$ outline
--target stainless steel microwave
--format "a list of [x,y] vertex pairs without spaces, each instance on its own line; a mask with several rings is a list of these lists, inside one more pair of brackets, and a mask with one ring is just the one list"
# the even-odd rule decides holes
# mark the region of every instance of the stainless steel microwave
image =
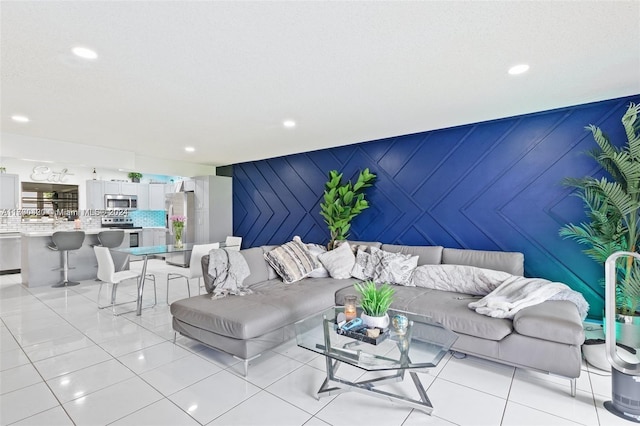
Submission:
[[124,210],[133,210],[137,209],[137,195],[125,195],[105,194],[105,209]]

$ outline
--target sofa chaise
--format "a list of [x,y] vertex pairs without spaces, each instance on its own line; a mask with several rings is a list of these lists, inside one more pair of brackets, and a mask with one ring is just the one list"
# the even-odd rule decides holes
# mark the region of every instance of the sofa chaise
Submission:
[[[172,324],[175,332],[232,355],[244,362],[244,373],[247,374],[248,362],[263,353],[295,337],[294,323],[336,305],[342,305],[345,295],[354,294],[353,284],[357,279],[305,278],[287,285],[265,259],[265,254],[278,246],[261,246],[240,251],[249,266],[250,274],[242,284],[252,290],[252,294],[214,299],[208,294],[182,299],[171,304]],[[479,314],[467,306],[474,296],[457,292],[405,286],[396,286],[392,309],[428,315],[459,335],[452,350],[509,365],[554,374],[570,379],[572,396],[576,391],[576,379],[581,373],[581,346],[584,340],[582,321],[576,305],[567,300],[550,300],[522,309],[511,319],[495,318]],[[388,252],[417,256],[417,265],[465,265],[505,272],[520,277],[524,271],[524,257],[521,253],[456,249],[433,246],[413,246],[382,244],[378,242],[352,242],[360,247],[369,246]],[[209,256],[203,256],[202,262],[207,290],[212,293],[213,278],[208,273]]]

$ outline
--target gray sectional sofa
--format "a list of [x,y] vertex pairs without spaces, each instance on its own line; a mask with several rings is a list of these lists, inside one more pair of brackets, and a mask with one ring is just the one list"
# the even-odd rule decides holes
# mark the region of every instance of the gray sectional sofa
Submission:
[[[261,246],[240,251],[250,267],[251,274],[243,281],[254,293],[243,296],[230,296],[213,300],[209,294],[179,300],[171,304],[174,330],[178,333],[230,354],[244,361],[245,376],[249,361],[262,353],[295,337],[294,323],[336,305],[341,305],[346,294],[354,294],[353,284],[357,279],[306,278],[292,284],[285,284],[265,260],[264,254],[276,246]],[[451,350],[514,366],[555,374],[571,379],[571,393],[575,396],[575,380],[581,372],[581,345],[584,340],[583,326],[577,307],[571,302],[562,300],[548,301],[521,310],[511,319],[494,318],[479,314],[467,307],[473,296],[465,294],[419,287],[395,286],[394,309],[428,315],[460,335]],[[359,245],[370,245],[385,251],[418,255],[418,265],[433,264],[467,265],[507,272],[514,275],[523,275],[524,256],[520,253],[453,249],[436,246],[410,246],[363,242],[353,242]],[[202,259],[207,290],[211,292],[212,277],[208,276],[208,255]]]

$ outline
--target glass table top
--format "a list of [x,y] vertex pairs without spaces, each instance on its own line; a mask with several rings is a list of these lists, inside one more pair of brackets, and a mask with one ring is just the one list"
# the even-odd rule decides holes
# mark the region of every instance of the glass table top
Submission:
[[[192,243],[184,243],[182,246],[178,247],[171,245],[146,246],[142,247],[122,248],[111,248],[112,251],[138,256],[161,254],[178,253],[192,251],[194,244]],[[223,248],[238,247],[233,245],[228,245],[224,243],[220,243],[219,248]]]
[[[455,333],[425,316],[399,311],[389,310],[389,317],[399,314],[406,316],[410,322],[405,335],[398,334],[391,325],[383,338],[376,344],[369,343],[343,335],[338,334],[335,322],[337,314],[344,311],[344,307],[339,306],[300,321],[295,324],[297,345],[301,347],[322,354],[331,358],[369,371],[435,367],[449,350],[458,337]],[[359,307],[358,316],[361,311]]]

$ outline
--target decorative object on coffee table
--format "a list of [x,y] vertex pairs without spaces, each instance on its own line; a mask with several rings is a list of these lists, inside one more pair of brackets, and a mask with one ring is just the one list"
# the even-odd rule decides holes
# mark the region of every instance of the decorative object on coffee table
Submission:
[[408,319],[405,315],[399,314],[397,314],[393,316],[392,320],[392,324],[395,331],[398,335],[403,335],[407,332],[408,324],[409,323]]
[[353,286],[361,296],[361,303],[363,311],[361,317],[368,328],[375,328],[386,329],[389,324],[389,317],[387,312],[393,300],[393,296],[395,291],[387,282],[379,287],[372,281],[366,281],[363,283],[357,283]]
[[356,307],[357,297],[354,295],[346,295],[344,301],[344,312],[346,321],[349,321],[353,319],[357,316],[357,305]]

